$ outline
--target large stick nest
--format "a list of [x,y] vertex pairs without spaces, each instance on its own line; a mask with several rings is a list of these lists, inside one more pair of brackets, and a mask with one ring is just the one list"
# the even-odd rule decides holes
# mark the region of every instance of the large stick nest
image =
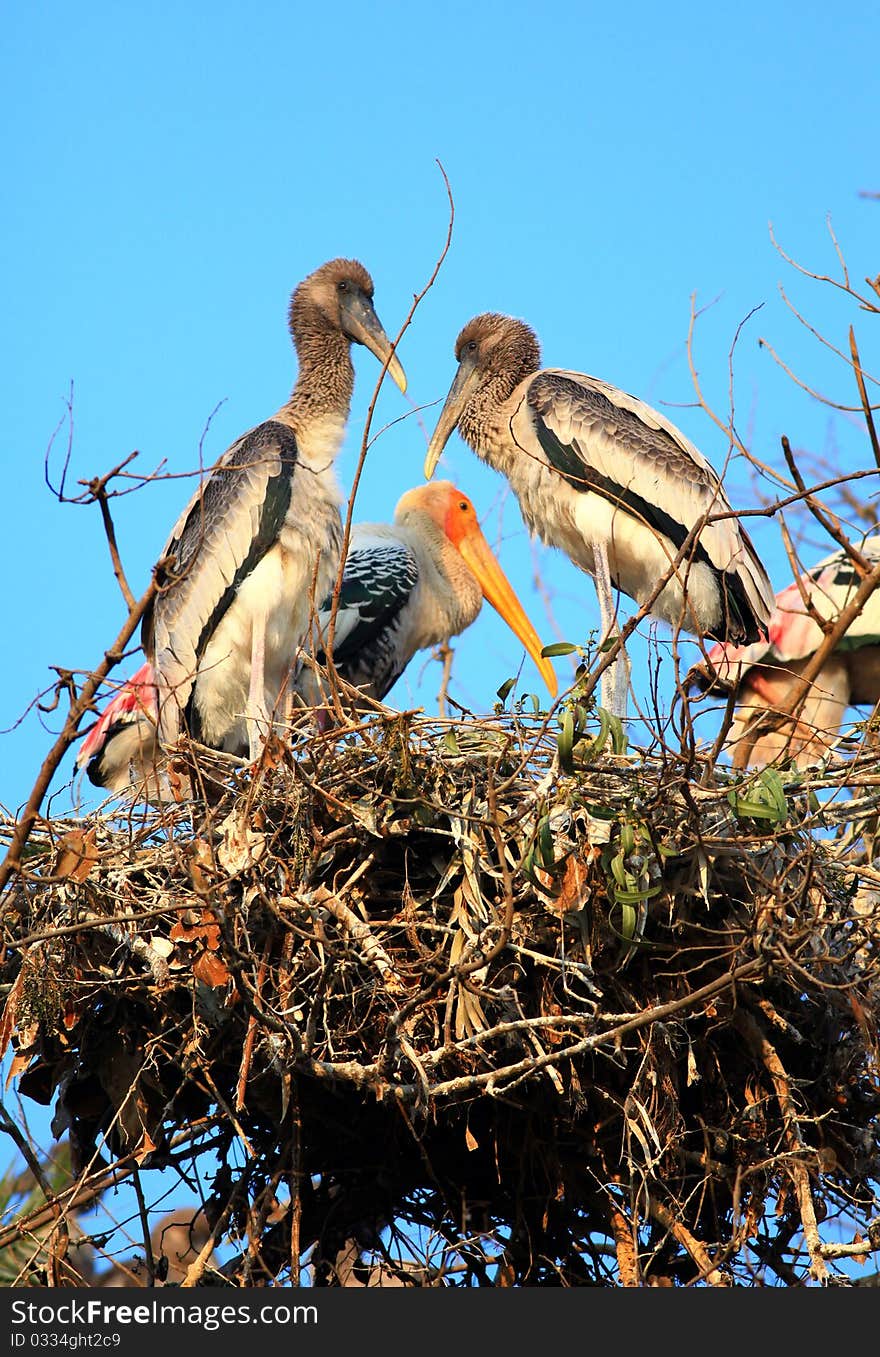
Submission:
[[303,1258],[318,1285],[338,1282],[341,1257],[361,1256],[366,1281],[416,1285],[802,1284],[835,1276],[836,1258],[880,1246],[875,1210],[880,1095],[876,1041],[880,915],[870,873],[853,869],[854,830],[835,827],[834,811],[853,765],[825,772],[823,803],[800,778],[766,774],[743,783],[699,760],[566,743],[540,719],[502,711],[484,721],[444,722],[391,714],[296,744],[273,743],[256,771],[200,750],[184,750],[204,797],[190,805],[118,809],[41,825],[6,912],[4,1045],[12,1038],[20,1092],[50,1106],[84,1176],[112,1156],[145,1172],[212,1148],[219,1162],[205,1210],[217,1238],[237,1245],[221,1275],[232,1284],[298,1283]]

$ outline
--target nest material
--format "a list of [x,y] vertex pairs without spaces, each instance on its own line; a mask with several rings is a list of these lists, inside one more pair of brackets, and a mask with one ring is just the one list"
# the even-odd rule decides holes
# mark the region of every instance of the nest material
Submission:
[[53,1132],[67,1135],[83,1175],[111,1156],[146,1171],[211,1148],[219,1162],[205,1208],[216,1241],[234,1241],[234,1258],[214,1279],[233,1284],[298,1284],[304,1259],[316,1284],[351,1283],[405,1285],[801,1284],[834,1279],[839,1255],[865,1257],[880,1244],[874,1193],[878,1170],[878,904],[839,833],[800,779],[784,785],[775,773],[741,785],[698,762],[561,742],[541,719],[500,712],[493,719],[454,723],[391,715],[292,746],[273,743],[258,770],[237,770],[221,756],[189,753],[204,799],[189,807],[144,808],[45,824],[6,912],[4,1044],[12,1037],[19,1091],[55,1108]]

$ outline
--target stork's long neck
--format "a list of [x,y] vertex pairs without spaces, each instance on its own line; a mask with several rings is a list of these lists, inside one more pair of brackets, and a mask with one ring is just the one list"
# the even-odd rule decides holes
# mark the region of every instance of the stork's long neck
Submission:
[[418,524],[411,523],[410,541],[420,560],[420,575],[423,583],[422,598],[424,645],[436,643],[436,639],[458,634],[474,621],[480,610],[483,599],[481,588],[459,553],[439,526],[427,515],[418,515]]
[[462,437],[477,454],[498,470],[507,471],[505,452],[509,443],[509,422],[514,411],[510,403],[520,382],[531,374],[529,369],[508,368],[488,376],[469,401],[459,421],[458,428]]
[[350,409],[355,375],[350,352],[350,340],[337,328],[330,325],[319,312],[311,310],[297,316],[292,332],[298,359],[298,375],[289,399],[274,418],[291,426],[296,433],[300,455],[304,461],[317,469],[330,465],[340,449]]

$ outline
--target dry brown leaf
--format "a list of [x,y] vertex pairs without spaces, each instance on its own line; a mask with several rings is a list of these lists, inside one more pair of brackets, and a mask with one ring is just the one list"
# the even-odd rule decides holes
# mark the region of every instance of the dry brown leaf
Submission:
[[26,972],[24,964],[12,985],[0,1016],[0,1060],[4,1056],[8,1047],[15,1025],[18,1001]]
[[591,893],[588,884],[589,873],[584,864],[572,854],[567,859],[558,894],[554,902],[561,915],[571,913],[581,909]]
[[500,1287],[513,1287],[516,1282],[516,1272],[513,1266],[508,1261],[503,1261],[498,1268],[497,1277],[497,1285]]
[[7,1090],[22,1071],[28,1067],[33,1058],[33,1051],[25,1053],[16,1054],[10,1063],[10,1067],[5,1086]]
[[205,951],[197,958],[192,967],[193,973],[198,979],[213,989],[227,984],[230,979],[230,973],[223,963],[209,952]]
[[265,740],[259,763],[263,769],[270,770],[282,765],[286,759],[288,746],[273,730]]
[[263,856],[266,846],[266,835],[251,829],[246,812],[233,811],[222,824],[223,836],[222,841],[217,850],[217,860],[229,875],[234,875],[258,862]]
[[210,845],[205,839],[197,837],[190,846],[187,853],[187,864],[193,888],[197,894],[206,896],[210,893],[212,876],[216,875],[216,869]]
[[86,830],[76,829],[69,831],[60,841],[53,868],[53,875],[62,879],[72,879],[78,882],[85,881],[100,858],[96,843],[96,832],[94,828]]
[[173,942],[200,942],[211,951],[217,950],[220,943],[220,928],[212,911],[187,911],[187,922],[182,918],[175,922],[169,933],[169,940]]
[[137,1147],[133,1152],[133,1157],[136,1163],[140,1164],[151,1154],[156,1150],[156,1144],[148,1133],[144,1131],[140,1142]]

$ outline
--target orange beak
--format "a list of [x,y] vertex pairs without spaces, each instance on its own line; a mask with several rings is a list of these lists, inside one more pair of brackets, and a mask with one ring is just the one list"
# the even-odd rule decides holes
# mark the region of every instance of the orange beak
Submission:
[[520,640],[538,668],[552,697],[556,696],[558,689],[557,679],[551,663],[541,654],[542,643],[477,523],[475,514],[470,514],[457,530],[449,523],[449,535],[465,563],[478,582],[485,597]]

